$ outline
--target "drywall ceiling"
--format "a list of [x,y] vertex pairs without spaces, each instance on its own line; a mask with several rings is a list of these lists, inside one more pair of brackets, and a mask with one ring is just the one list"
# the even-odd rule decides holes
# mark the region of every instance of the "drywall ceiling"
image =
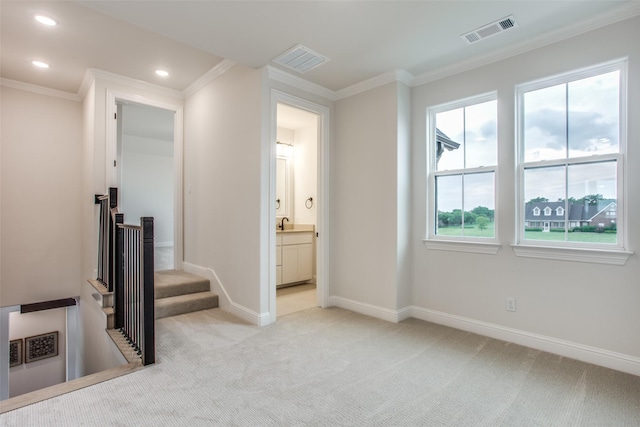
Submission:
[[[85,68],[97,68],[181,91],[224,58],[252,67],[276,66],[271,60],[296,44],[301,44],[329,58],[330,62],[298,76],[332,90],[337,91],[386,72],[403,69],[417,76],[433,73],[492,54],[530,48],[552,40],[640,13],[640,1],[590,0],[556,1],[204,1],[79,1],[15,2],[1,1],[2,77],[72,92],[77,91]],[[517,28],[471,45],[466,44],[461,35],[512,14],[519,24]],[[32,18],[34,12],[47,12],[61,22],[53,29],[40,29]],[[53,63],[49,71],[33,70],[29,61],[40,57]],[[151,74],[156,67],[166,67],[172,74],[163,80]]]
[[[1,0],[0,5],[0,53],[1,57],[0,74],[4,78],[73,93],[78,92],[87,69],[93,68],[160,85],[167,88],[182,91],[223,59],[213,54],[90,9],[71,1],[50,1],[38,2]],[[36,13],[46,14],[58,21],[58,26],[51,28],[43,26],[33,19]],[[51,67],[45,71],[31,66],[31,60],[41,60],[49,63]],[[167,79],[154,75],[155,68],[164,68],[172,73]]]

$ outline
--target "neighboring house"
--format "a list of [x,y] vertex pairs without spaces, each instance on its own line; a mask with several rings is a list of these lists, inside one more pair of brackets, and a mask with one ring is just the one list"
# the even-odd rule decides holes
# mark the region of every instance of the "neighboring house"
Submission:
[[460,144],[453,141],[445,134],[436,127],[436,162],[438,162],[445,150],[452,151],[459,148]]
[[[565,229],[565,220],[569,221],[568,227],[571,229],[583,226],[594,226],[600,228],[604,228],[609,227],[616,223],[617,205],[615,200],[607,199],[609,200],[598,200],[596,204],[587,204],[570,202],[565,207],[565,202],[534,202],[525,204],[525,227],[532,228],[540,228],[547,232],[551,229]],[[568,208],[568,213],[564,211]]]

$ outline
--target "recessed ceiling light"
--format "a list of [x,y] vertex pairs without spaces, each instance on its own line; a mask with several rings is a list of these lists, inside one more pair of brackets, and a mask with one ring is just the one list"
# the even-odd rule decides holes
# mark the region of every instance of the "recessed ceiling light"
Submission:
[[158,76],[165,77],[166,77],[170,74],[167,71],[159,69],[158,68],[155,72]]
[[53,19],[44,15],[36,15],[35,18],[37,21],[44,25],[51,26],[56,26],[57,22]]
[[36,67],[45,69],[50,67],[51,66],[47,63],[41,61],[35,60],[31,62]]

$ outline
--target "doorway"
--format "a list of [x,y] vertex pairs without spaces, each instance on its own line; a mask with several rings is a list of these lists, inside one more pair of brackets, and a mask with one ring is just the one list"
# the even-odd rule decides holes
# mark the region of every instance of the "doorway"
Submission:
[[276,241],[276,291],[277,313],[281,316],[317,306],[316,276],[315,271],[316,262],[315,257],[317,218],[316,202],[317,198],[317,161],[319,122],[318,114],[280,102],[277,105],[276,170],[276,218],[279,223]]
[[329,109],[274,90],[272,94],[272,106],[273,116],[272,139],[274,155],[272,159],[272,191],[274,206],[271,217],[276,230],[272,263],[271,297],[270,309],[273,321],[279,316],[310,308],[327,306],[327,259],[326,252],[328,248],[328,181],[327,177]]
[[117,143],[116,150],[116,180],[119,191],[119,210],[125,214],[125,223],[139,225],[141,217],[154,217],[154,265],[156,271],[175,269],[175,227],[174,206],[175,194],[174,181],[175,173],[175,111],[123,100],[116,100]]

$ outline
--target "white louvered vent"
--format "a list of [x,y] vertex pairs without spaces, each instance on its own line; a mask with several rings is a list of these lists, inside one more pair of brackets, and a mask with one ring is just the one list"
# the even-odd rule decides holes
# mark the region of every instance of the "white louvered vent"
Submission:
[[461,35],[467,44],[472,44],[510,29],[518,27],[518,24],[513,15],[511,15],[477,29],[468,33]]
[[304,73],[324,63],[329,61],[329,58],[319,54],[304,46],[300,45],[296,45],[272,60],[276,63],[301,73]]

